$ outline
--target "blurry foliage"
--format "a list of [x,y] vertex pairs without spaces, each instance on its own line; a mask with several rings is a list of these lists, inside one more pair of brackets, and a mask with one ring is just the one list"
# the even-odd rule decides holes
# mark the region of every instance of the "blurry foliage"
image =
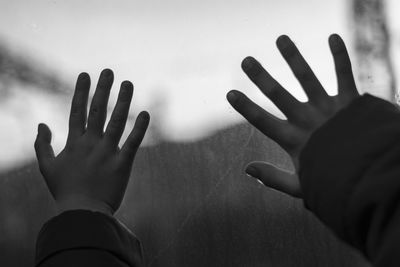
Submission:
[[21,88],[39,88],[50,93],[56,93],[65,94],[71,91],[69,87],[58,77],[55,71],[46,69],[41,62],[27,55],[13,52],[13,50],[6,46],[5,42],[0,42],[0,91],[1,99],[7,97],[9,91],[13,84],[17,83]]
[[[353,22],[354,30],[354,41],[357,54],[360,86],[363,91],[370,91],[390,101],[394,102],[396,95],[396,81],[390,51],[390,35],[387,21],[386,0],[353,0],[351,3],[351,18]],[[375,77],[379,80],[375,83],[371,77]]]

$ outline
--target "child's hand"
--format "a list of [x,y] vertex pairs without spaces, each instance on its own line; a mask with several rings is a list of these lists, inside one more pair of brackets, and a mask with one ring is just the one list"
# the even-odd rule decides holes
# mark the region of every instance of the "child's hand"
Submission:
[[108,98],[113,81],[113,74],[111,70],[105,69],[101,73],[91,105],[86,127],[87,106],[90,84],[89,74],[81,73],[78,78],[72,102],[69,123],[69,131],[66,146],[56,158],[51,145],[51,132],[45,124],[39,124],[35,148],[40,170],[45,180],[47,185],[55,200],[58,208],[61,212],[68,209],[89,209],[112,214],[118,209],[124,196],[136,152],[144,136],[149,123],[149,115],[146,111],[140,113],[130,134],[124,145],[119,149],[118,144],[125,127],[133,92],[133,84],[127,80],[122,83],[117,102],[105,132],[103,131],[106,118]]
[[265,162],[252,162],[247,166],[246,171],[250,175],[259,179],[266,185],[296,197],[301,197],[302,193],[297,173],[299,166],[298,159],[300,152],[313,132],[336,113],[351,102],[355,98],[359,96],[352,73],[351,64],[346,48],[341,38],[337,35],[330,35],[329,44],[334,60],[338,84],[338,95],[330,97],[326,92],[292,41],[286,36],[280,36],[277,40],[277,46],[303,88],[310,102],[302,103],[297,100],[276,81],[270,75],[254,58],[248,57],[243,60],[242,67],[248,76],[258,87],[286,116],[287,120],[280,120],[261,108],[249,99],[242,92],[232,90],[228,93],[227,98],[231,105],[251,123],[262,132],[278,143],[291,157],[295,167],[296,173],[290,173]]

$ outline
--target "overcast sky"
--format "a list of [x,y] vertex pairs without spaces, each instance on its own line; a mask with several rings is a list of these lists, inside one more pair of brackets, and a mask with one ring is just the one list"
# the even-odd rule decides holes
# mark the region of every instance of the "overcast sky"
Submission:
[[135,84],[133,113],[147,108],[153,115],[153,122],[157,121],[164,138],[172,140],[189,140],[202,137],[224,127],[240,122],[242,118],[231,108],[225,99],[225,93],[231,89],[241,89],[259,104],[278,116],[284,117],[250,82],[240,68],[241,59],[249,55],[255,56],[290,92],[305,102],[306,97],[276,48],[275,41],[280,34],[288,34],[296,43],[330,94],[336,93],[336,79],[327,42],[330,33],[339,33],[351,47],[351,41],[346,0],[325,1],[315,0],[255,0],[250,1],[202,0],[145,1],[105,0],[34,0],[1,0],[0,5],[0,41],[15,52],[33,60],[41,68],[55,73],[71,87],[70,95],[63,97],[42,92],[37,88],[26,90],[15,85],[10,96],[1,103],[0,118],[5,124],[0,133],[1,146],[0,159],[0,169],[9,166],[18,159],[27,160],[33,157],[33,141],[35,137],[37,123],[46,122],[53,129],[55,150],[60,151],[65,142],[69,104],[76,76],[83,71],[89,72],[94,85],[102,68],[108,67],[114,70],[116,81],[110,101],[110,109],[114,103],[119,83],[126,78]]

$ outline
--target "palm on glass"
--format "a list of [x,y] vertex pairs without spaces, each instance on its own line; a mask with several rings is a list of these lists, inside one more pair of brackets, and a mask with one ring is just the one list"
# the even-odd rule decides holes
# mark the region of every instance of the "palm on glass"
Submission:
[[326,92],[317,78],[292,41],[285,34],[277,39],[277,47],[286,61],[308,97],[308,102],[300,102],[281,86],[254,58],[248,57],[243,60],[242,67],[244,71],[257,86],[286,116],[288,120],[280,120],[253,102],[241,92],[232,89],[227,95],[227,99],[232,106],[236,110],[261,132],[275,141],[289,154],[295,167],[295,172],[293,173],[280,169],[266,162],[250,162],[246,168],[247,173],[260,180],[266,185],[295,197],[302,197],[302,192],[298,175],[300,153],[313,132],[340,110],[346,106],[355,98],[359,96],[352,72],[351,63],[344,42],[336,33],[329,37],[329,45],[333,56],[337,78],[338,88],[338,94],[330,97]]
[[106,119],[108,100],[113,81],[113,72],[106,68],[101,74],[90,107],[89,115],[87,119],[87,107],[90,85],[90,78],[88,74],[82,72],[78,77],[72,102],[69,123],[69,132],[65,148],[55,157],[51,144],[51,131],[45,124],[39,124],[35,148],[40,170],[51,193],[55,200],[59,210],[86,208],[113,214],[120,206],[128,183],[134,158],[138,148],[142,141],[149,123],[149,115],[146,111],[140,113],[130,134],[120,149],[118,145],[126,124],[133,92],[133,86],[131,82],[125,80],[121,85],[117,102],[105,131],[103,131]]

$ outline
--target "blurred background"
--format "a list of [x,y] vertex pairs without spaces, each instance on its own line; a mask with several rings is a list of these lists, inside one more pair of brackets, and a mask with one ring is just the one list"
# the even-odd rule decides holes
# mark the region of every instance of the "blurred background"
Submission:
[[230,0],[163,0],[131,1],[125,0],[35,0],[0,0],[0,262],[10,266],[33,266],[35,238],[43,223],[55,214],[53,202],[36,166],[33,147],[37,124],[44,121],[52,128],[55,152],[61,151],[66,139],[69,108],[76,78],[81,71],[89,72],[94,86],[102,69],[111,67],[116,77],[109,105],[110,114],[115,103],[119,85],[125,79],[131,80],[135,86],[133,105],[127,127],[131,128],[138,112],[148,110],[153,118],[142,148],[139,152],[124,202],[117,216],[131,228],[143,242],[149,266],[368,266],[359,254],[343,244],[302,207],[302,203],[244,177],[243,168],[250,160],[265,160],[287,169],[293,168],[287,155],[273,142],[248,125],[228,104],[224,96],[231,89],[241,90],[267,110],[281,118],[285,117],[247,78],[240,68],[241,59],[253,55],[287,90],[304,102],[307,98],[275,46],[275,39],[282,34],[290,35],[330,95],[336,94],[336,78],[327,40],[331,33],[339,33],[348,46],[360,93],[367,92],[397,103],[396,79],[399,75],[399,65],[400,2],[393,0],[335,0],[329,1],[307,0]]

